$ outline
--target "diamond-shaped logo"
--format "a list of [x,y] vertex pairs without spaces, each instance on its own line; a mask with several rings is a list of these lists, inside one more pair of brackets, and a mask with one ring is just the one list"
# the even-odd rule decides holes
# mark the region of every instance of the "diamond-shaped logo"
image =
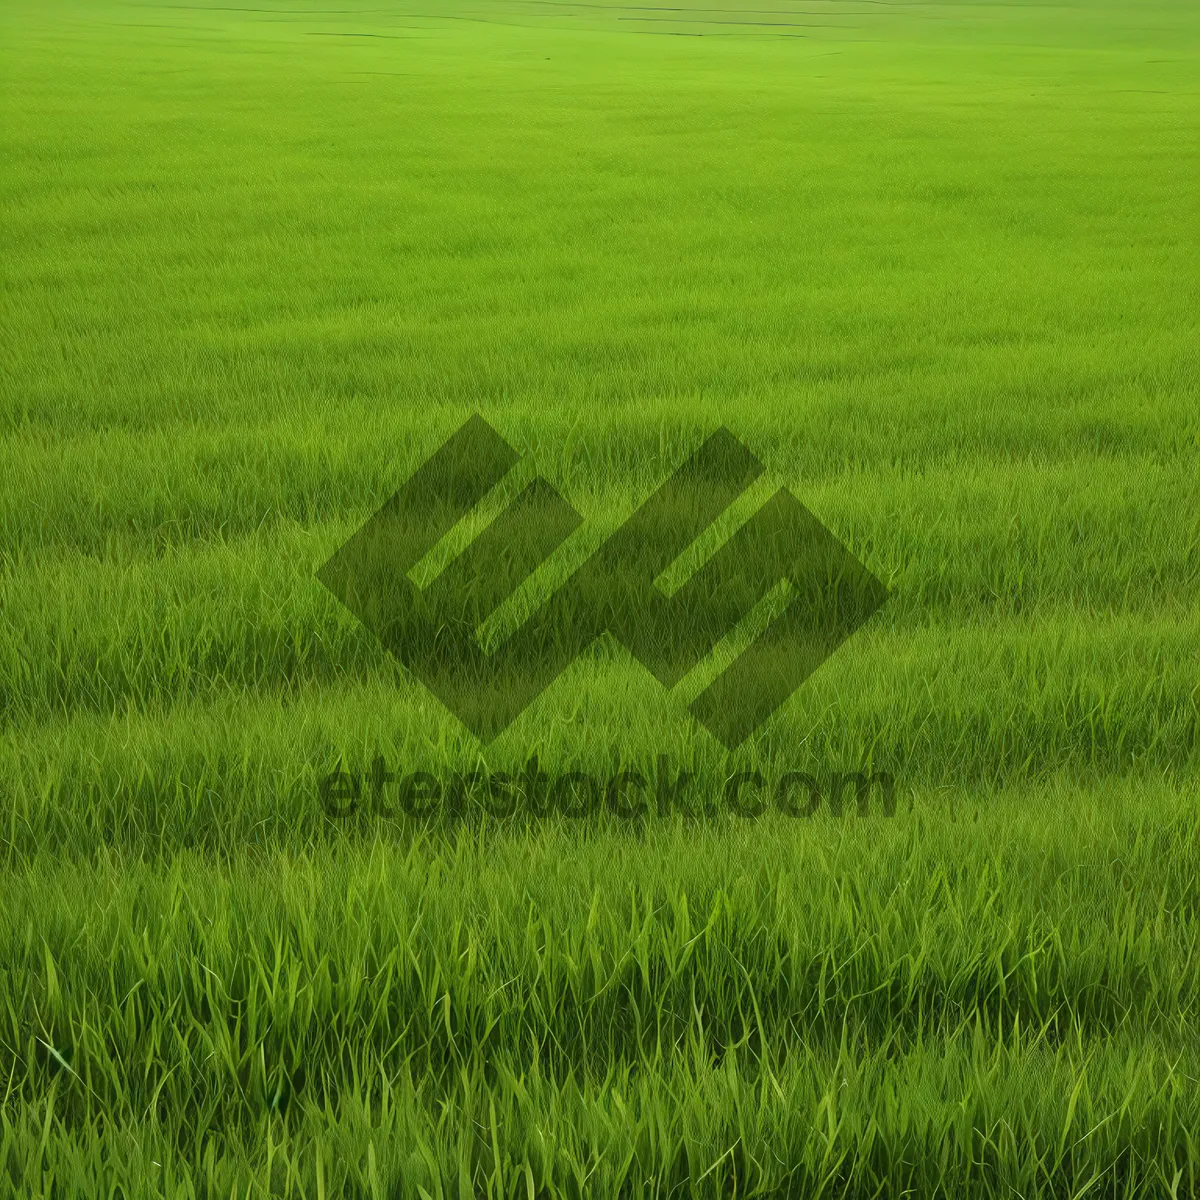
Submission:
[[500,647],[485,651],[477,634],[481,625],[582,523],[581,515],[545,480],[537,477],[425,588],[409,579],[410,570],[513,469],[520,455],[481,418],[474,415],[317,572],[322,583],[482,741],[492,741],[596,638],[609,632],[668,689],[674,687],[783,580],[791,596],[785,608],[688,706],[694,717],[731,750],[762,724],[887,598],[887,588],[789,492],[781,488],[669,597],[655,581],[760,475],[764,467],[727,429],[714,432]]

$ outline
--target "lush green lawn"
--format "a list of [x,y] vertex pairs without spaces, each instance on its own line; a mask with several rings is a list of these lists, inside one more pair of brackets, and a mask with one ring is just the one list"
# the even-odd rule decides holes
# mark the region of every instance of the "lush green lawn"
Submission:
[[[73,4],[5,0],[0,17],[2,299],[0,404],[0,1191],[22,1196],[470,1195],[1193,1196],[1200,1191],[1200,816],[1196,806],[1198,258],[1197,19],[1188,3],[906,4],[858,0],[717,0],[711,8],[510,0]],[[740,515],[786,485],[890,587],[891,599],[747,742],[729,754],[686,711],[747,633],[669,693],[614,643],[598,642],[497,740],[484,748],[319,585],[313,572],[474,411],[524,454],[507,495],[540,472],[581,512],[583,525],[497,618],[503,637],[720,424],[767,464]],[[890,772],[897,811],[835,816],[408,824],[368,814],[328,821],[318,787],[333,767],[516,771],[535,753],[546,771],[690,770],[709,797],[736,771]]]

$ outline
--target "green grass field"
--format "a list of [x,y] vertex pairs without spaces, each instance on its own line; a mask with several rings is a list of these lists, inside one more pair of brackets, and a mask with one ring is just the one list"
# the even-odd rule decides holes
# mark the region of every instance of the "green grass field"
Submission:
[[[4,0],[0,18],[2,340],[0,428],[0,1195],[19,1197],[996,1197],[1200,1197],[1200,809],[1197,805],[1199,272],[1198,11],[1183,0],[997,4],[868,0],[720,0],[691,7],[574,0],[254,0],[185,4]],[[740,515],[786,485],[891,588],[889,602],[747,741],[729,753],[688,715],[687,704],[755,632],[742,629],[669,693],[619,646],[599,641],[492,743],[482,746],[314,578],[326,559],[474,412],[524,455],[505,496],[540,473],[585,519],[496,620],[502,640],[718,426],[729,427],[768,467]],[[568,819],[327,817],[320,780],[383,759],[410,772],[518,771],[533,754],[547,772],[687,769],[710,796],[736,771],[887,772],[898,782],[895,813]],[[478,518],[447,545],[429,578],[482,528]]]

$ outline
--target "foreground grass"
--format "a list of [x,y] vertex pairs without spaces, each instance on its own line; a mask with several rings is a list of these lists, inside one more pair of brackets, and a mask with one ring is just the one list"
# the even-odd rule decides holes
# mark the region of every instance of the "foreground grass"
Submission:
[[[1200,820],[1197,816],[1196,229],[1192,10],[1184,4],[1046,6],[821,4],[690,9],[444,0],[429,6],[8,4],[2,12],[3,270],[0,423],[0,1193],[23,1196],[480,1195],[1176,1196],[1199,1194]],[[691,722],[685,704],[740,645],[736,637],[669,694],[619,649],[601,640],[493,744],[481,748],[313,579],[314,570],[474,410],[524,455],[513,489],[540,472],[585,516],[580,529],[498,616],[502,637],[718,425],[728,425],[768,466],[742,513],[787,485],[890,586],[888,605],[732,755]],[[899,782],[896,814],[629,821],[330,820],[319,781],[339,764],[362,773],[377,754],[406,771],[516,770],[534,754],[546,771],[689,770],[712,798],[734,771],[890,772]]]
[[0,1129],[0,1167],[20,1190],[52,1174],[64,1192],[192,1188],[214,1196],[257,1186],[290,1194],[610,1194],[668,1193],[688,1180],[702,1192],[777,1190],[800,1194],[1049,1195],[1195,1194],[1200,1060],[1193,1031],[1200,1016],[1200,823],[1190,796],[1160,785],[1080,787],[1065,783],[973,800],[924,793],[894,818],[570,829],[552,821],[531,829],[337,838],[309,852],[245,854],[222,867],[183,851],[166,870],[110,852],[79,862],[34,860],[9,875],[1,938],[5,1103]]

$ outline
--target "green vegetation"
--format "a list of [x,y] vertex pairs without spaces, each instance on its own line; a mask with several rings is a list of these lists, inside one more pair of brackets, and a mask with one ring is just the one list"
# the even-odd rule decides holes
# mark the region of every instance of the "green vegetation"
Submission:
[[[303,0],[178,4],[9,0],[0,11],[0,220],[4,337],[0,349],[0,1196],[472,1196],[1180,1197],[1200,1195],[1200,817],[1197,805],[1197,258],[1196,13],[1184,2],[988,5],[769,0],[688,8],[522,0],[325,5]],[[730,754],[688,716],[687,705],[751,635],[745,628],[669,693],[620,647],[601,639],[491,745],[482,746],[315,580],[314,571],[475,411],[524,456],[484,516],[540,473],[585,519],[487,631],[503,638],[719,425],[726,425],[768,468],[710,542],[786,485],[891,588],[886,605],[748,741]],[[715,796],[734,771],[889,772],[898,782],[896,814],[684,818],[430,822],[322,812],[319,782],[339,764],[364,772],[377,754],[411,772],[517,771],[535,753],[546,772],[653,770],[660,754]],[[426,580],[481,528],[479,517],[447,539]]]

